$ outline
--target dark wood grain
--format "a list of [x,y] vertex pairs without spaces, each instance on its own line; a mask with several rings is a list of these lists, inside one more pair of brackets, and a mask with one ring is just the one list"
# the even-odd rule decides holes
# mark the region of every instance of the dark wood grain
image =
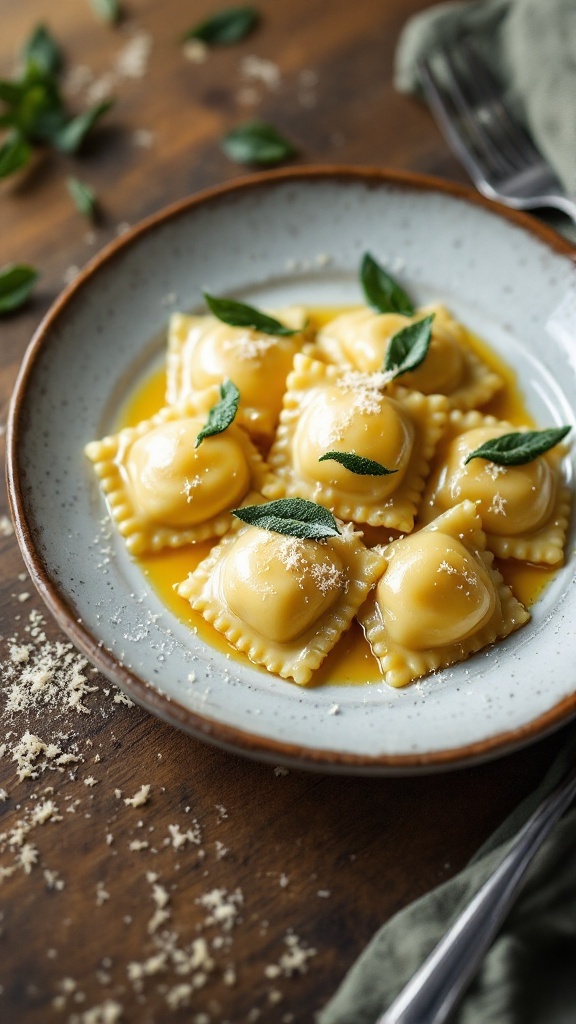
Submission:
[[[200,744],[139,710],[114,701],[115,689],[101,677],[89,677],[97,689],[87,697],[87,714],[40,709],[4,714],[6,750],[0,764],[2,852],[0,862],[8,871],[1,885],[0,1019],[8,1024],[101,1020],[85,1014],[109,1001],[126,1024],[209,1021],[310,1022],[379,925],[401,907],[459,869],[501,819],[538,780],[560,741],[558,735],[496,762],[448,774],[399,779],[358,779],[291,772],[278,777],[271,766],[249,762]],[[30,335],[74,266],[81,267],[118,229],[189,193],[244,173],[221,153],[218,141],[224,131],[255,114],[270,120],[299,146],[299,164],[332,162],[413,169],[464,181],[424,106],[392,89],[392,60],[398,34],[408,15],[429,5],[423,0],[331,0],[261,0],[262,27],[246,42],[212,54],[204,65],[186,62],[176,42],[181,31],[211,10],[206,2],[171,0],[126,3],[124,20],[115,30],[96,21],[88,3],[1,0],[0,72],[10,75],[18,48],[35,24],[44,20],[64,46],[69,67],[84,65],[104,74],[134,31],[149,32],[153,46],[145,75],[117,82],[115,107],[78,160],[40,152],[27,172],[0,185],[0,263],[31,262],[42,274],[29,306],[1,323],[0,374],[2,422],[17,369]],[[150,871],[169,896],[170,928],[180,949],[199,936],[207,939],[215,966],[184,1008],[170,1008],[175,986],[191,980],[170,960],[139,982],[129,975],[158,949],[147,929],[154,907]],[[2,536],[0,592],[4,704],[8,697],[11,638],[24,643],[31,610],[43,608],[26,580],[14,536]],[[77,754],[78,761],[19,783],[10,753],[26,729]],[[281,71],[278,89],[256,86],[260,103],[248,106],[238,62],[249,53],[271,60]],[[197,902],[207,891],[239,889],[244,899],[231,932],[204,923],[208,912]],[[20,849],[14,829],[48,798],[63,819],[36,826],[22,839],[37,848],[38,859],[28,872],[16,865]],[[101,219],[92,227],[74,210],[64,185],[70,172],[91,184],[101,201]],[[272,977],[289,934],[297,935],[301,947],[315,950],[305,973]],[[196,818],[202,841],[174,848],[169,825],[190,830]],[[137,809],[123,803],[145,783],[151,786],[148,802]],[[152,132],[150,148],[135,145],[134,131]],[[49,642],[63,639],[47,615],[44,629]],[[235,982],[223,976],[234,964]],[[130,851],[135,840],[149,845]]]

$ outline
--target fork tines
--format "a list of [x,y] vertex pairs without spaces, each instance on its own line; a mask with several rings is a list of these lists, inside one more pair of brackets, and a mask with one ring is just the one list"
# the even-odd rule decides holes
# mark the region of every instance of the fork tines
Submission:
[[502,88],[485,65],[473,43],[464,37],[453,50],[446,48],[437,49],[430,57],[419,61],[418,71],[422,87],[433,113],[453,150],[464,165],[480,191],[492,195],[502,179],[511,179],[532,173],[535,166],[542,166],[543,159],[525,130],[511,114],[503,99]]

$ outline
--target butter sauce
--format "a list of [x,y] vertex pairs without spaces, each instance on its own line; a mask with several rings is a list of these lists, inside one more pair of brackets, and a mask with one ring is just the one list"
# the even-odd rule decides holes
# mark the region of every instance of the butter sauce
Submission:
[[[174,550],[165,550],[157,554],[141,556],[136,560],[148,581],[170,612],[190,626],[206,644],[244,665],[251,665],[248,658],[229,644],[226,639],[189,606],[173,589],[174,584],[186,578],[206,556],[216,541],[209,541]],[[374,684],[382,681],[381,672],[358,623],[354,622],[315,673],[310,687],[326,683],[351,685]],[[505,386],[482,408],[482,412],[518,425],[536,426],[527,409],[514,372],[483,340],[466,329],[466,340],[470,347],[488,366],[502,377]],[[540,596],[555,574],[555,570],[509,560],[497,560],[495,564],[516,596],[526,607],[530,607]],[[117,429],[133,425],[152,416],[165,404],[166,376],[163,368],[152,373],[132,394],[120,414]],[[341,308],[314,308],[309,311],[310,326],[316,331],[347,309]],[[389,529],[367,527],[364,539],[370,544],[385,543],[399,535]]]

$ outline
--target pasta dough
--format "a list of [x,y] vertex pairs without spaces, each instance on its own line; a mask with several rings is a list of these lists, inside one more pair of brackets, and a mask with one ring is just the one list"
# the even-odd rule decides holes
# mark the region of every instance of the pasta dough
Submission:
[[431,671],[462,661],[472,653],[507,635],[528,620],[529,614],[516,599],[492,565],[494,555],[486,549],[486,540],[481,521],[472,502],[463,501],[424,528],[385,547],[386,570],[359,617],[388,684],[399,687]]
[[211,388],[174,406],[165,408],[148,420],[88,445],[85,453],[94,463],[112,515],[131,553],[136,554],[180,546],[223,535],[231,524],[230,510],[245,501],[253,499],[265,482],[268,472],[260,454],[243,431],[232,424],[223,432],[205,439],[196,448],[196,439],[205,422],[209,410],[218,400],[219,388]]
[[[446,420],[446,400],[441,396],[424,396],[416,392],[398,391],[394,398],[387,395],[385,375],[344,371],[300,354],[295,357],[294,368],[287,381],[287,390],[277,435],[269,454],[269,464],[276,478],[265,485],[263,492],[269,498],[300,495],[333,509],[339,517],[359,523],[385,526],[405,531],[412,529],[430,461]],[[320,462],[319,458],[331,450],[348,452],[377,462],[390,472],[385,475],[358,475],[333,460]]]
[[167,404],[180,401],[191,393],[204,389],[227,378],[233,380],[242,395],[236,423],[242,425],[259,443],[269,443],[277,424],[285,388],[286,377],[291,367],[294,355],[302,346],[305,340],[306,315],[302,307],[291,307],[274,313],[283,324],[300,332],[289,336],[272,336],[252,329],[232,327],[211,316],[192,316],[176,313],[171,317],[168,336],[167,379]]
[[248,654],[251,660],[284,677],[305,685],[349,625],[385,564],[379,552],[368,550],[350,525],[342,528],[342,535],[322,542],[300,539],[262,530],[254,525],[231,530],[187,579],[178,585],[177,591],[238,649]]
[[378,372],[382,368],[386,351],[392,337],[407,326],[433,313],[432,337],[426,358],[420,366],[397,379],[402,387],[417,390],[427,395],[439,393],[447,397],[450,407],[468,409],[485,404],[502,386],[502,380],[472,350],[466,339],[464,330],[442,305],[434,305],[420,309],[414,317],[408,317],[393,313],[376,313],[366,307],[345,313],[331,321],[318,335],[318,349],[331,362],[367,373]]
[[465,458],[488,440],[518,430],[509,423],[473,412],[462,415],[455,412],[450,417],[444,446],[445,451],[428,484],[420,516],[426,522],[465,498],[475,502],[486,532],[490,549],[498,556],[554,565],[562,560],[569,510],[569,492],[561,479],[561,462],[565,449],[560,444],[527,464],[504,466],[482,458],[475,458],[465,465]]

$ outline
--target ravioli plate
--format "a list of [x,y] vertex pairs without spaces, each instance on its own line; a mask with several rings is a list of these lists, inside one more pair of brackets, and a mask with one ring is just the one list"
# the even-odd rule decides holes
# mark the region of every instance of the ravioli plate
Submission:
[[[196,196],[156,215],[105,249],[56,302],[31,343],[14,393],[9,424],[9,489],[18,536],[29,571],[58,622],[80,649],[106,674],[149,711],[209,742],[278,764],[352,773],[391,774],[440,770],[504,753],[557,728],[576,712],[576,611],[574,519],[569,532],[566,562],[533,608],[531,623],[499,644],[400,691],[381,685],[300,688],[258,669],[242,665],[210,648],[165,608],[111,526],[92,469],[82,452],[85,443],[109,431],[135,383],[160,363],[169,312],[200,309],[204,289],[262,306],[339,306],[361,300],[356,269],[365,250],[399,275],[419,304],[440,300],[515,369],[529,408],[539,426],[576,422],[576,298],[571,246],[524,215],[504,212],[468,190],[411,175],[307,168],[252,178]],[[573,488],[573,463],[566,468]]]

